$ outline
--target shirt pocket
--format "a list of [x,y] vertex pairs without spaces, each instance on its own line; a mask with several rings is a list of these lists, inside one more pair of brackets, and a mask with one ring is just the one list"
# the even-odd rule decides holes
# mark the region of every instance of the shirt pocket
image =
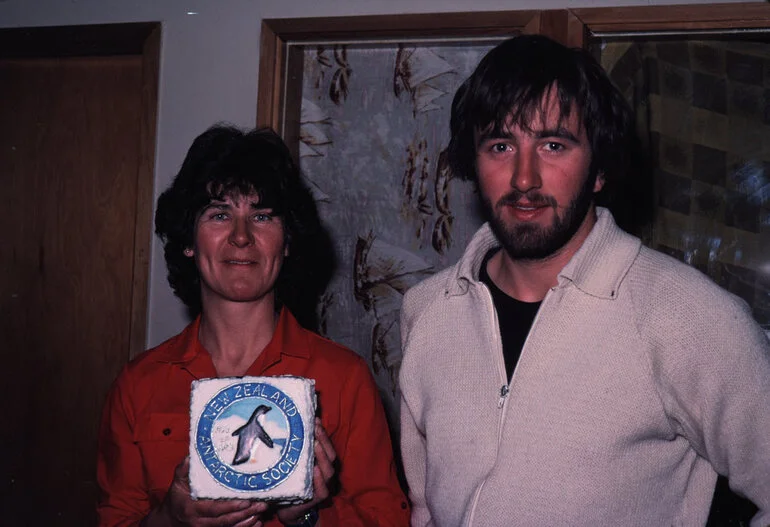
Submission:
[[189,453],[189,415],[177,413],[151,413],[146,421],[136,424],[136,441],[141,453],[144,473],[147,486],[155,498],[158,494],[162,498],[172,482],[175,468]]

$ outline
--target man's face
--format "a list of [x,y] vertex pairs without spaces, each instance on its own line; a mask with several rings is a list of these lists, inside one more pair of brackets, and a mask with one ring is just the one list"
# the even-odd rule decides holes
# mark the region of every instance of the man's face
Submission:
[[603,187],[603,177],[589,178],[591,159],[591,148],[577,111],[574,107],[567,118],[561,120],[555,90],[551,90],[540,110],[534,112],[527,128],[508,123],[502,137],[493,137],[483,132],[478,132],[476,163],[480,194],[492,228],[511,258],[533,260],[548,258],[565,246],[580,228],[593,206],[593,194]]
[[194,247],[184,253],[194,258],[201,278],[201,290],[204,307],[212,302],[236,302],[273,301],[273,290],[287,252],[282,219],[273,214],[271,209],[260,206],[257,193],[244,196],[227,196],[220,200],[213,200],[200,214],[196,222]]

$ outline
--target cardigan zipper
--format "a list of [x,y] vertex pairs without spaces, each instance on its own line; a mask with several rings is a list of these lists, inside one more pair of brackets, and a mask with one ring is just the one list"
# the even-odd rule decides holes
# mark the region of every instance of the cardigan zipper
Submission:
[[[491,293],[485,284],[480,284],[483,289],[485,298],[487,305],[487,311],[490,315],[493,325],[493,335],[496,361],[498,373],[502,383],[499,393],[498,408],[502,410],[498,426],[498,451],[501,436],[502,424],[502,418],[505,411],[505,400],[509,392],[509,386],[505,384],[506,378],[505,365],[503,360],[501,334],[499,328],[499,322],[492,298]],[[467,526],[470,527],[473,523],[478,502],[482,490],[486,481],[486,477],[480,484],[476,490],[472,501],[471,512],[468,518]]]
[[506,385],[504,383],[501,387],[500,392],[500,396],[498,404],[498,408],[502,408],[504,404],[505,400],[505,399],[508,395],[510,391],[509,387]]
[[[505,404],[518,369],[518,364],[515,366],[509,383],[505,383],[506,377],[502,349],[501,335],[499,326],[499,322],[492,298],[491,293],[486,285],[482,284],[487,302],[487,304],[490,309],[495,328],[499,331],[494,332],[495,346],[498,352],[497,357],[498,371],[502,378],[502,384],[499,394],[498,408],[501,409],[498,425],[498,436],[497,451],[499,452],[500,444],[502,440],[503,428],[506,412],[508,405]],[[540,318],[546,302],[556,287],[552,287],[547,292],[536,314],[524,343],[520,354],[518,363],[520,364],[529,339]],[[468,527],[472,527],[479,498],[487,479],[485,478],[478,487],[475,492],[472,502],[471,514],[466,525]]]
[[[498,405],[501,410],[498,429],[498,450],[502,438],[505,418],[508,406],[504,403],[509,394],[525,352],[529,340],[540,318],[544,307],[547,301],[555,287],[549,289],[544,297],[532,323],[526,338],[522,346],[521,352],[519,356],[518,362],[514,367],[509,384],[503,384],[500,390],[500,399]],[[502,370],[503,379],[505,380],[504,363],[502,360],[502,346],[500,334],[498,332],[497,339],[501,360],[498,364]],[[492,308],[495,314],[495,320],[498,325],[496,312],[493,304]],[[491,293],[488,293],[489,298],[491,303]]]

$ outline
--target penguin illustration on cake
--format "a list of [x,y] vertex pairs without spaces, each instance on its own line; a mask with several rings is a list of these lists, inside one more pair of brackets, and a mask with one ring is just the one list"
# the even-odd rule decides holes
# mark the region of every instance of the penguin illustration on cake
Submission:
[[281,459],[289,442],[290,428],[286,415],[269,401],[259,397],[252,397],[242,400],[235,401],[216,418],[212,424],[211,438],[217,452],[220,461],[238,471],[246,473],[257,473],[267,470]]
[[258,417],[270,411],[271,407],[263,405],[259,405],[254,411],[247,423],[232,433],[233,436],[238,436],[237,452],[231,465],[239,465],[249,460],[256,440],[259,439],[270,448],[273,448],[274,442],[258,421]]

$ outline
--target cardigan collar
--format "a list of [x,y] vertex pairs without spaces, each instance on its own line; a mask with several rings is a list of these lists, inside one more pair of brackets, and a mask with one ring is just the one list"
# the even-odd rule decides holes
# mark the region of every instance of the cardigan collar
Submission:
[[[617,226],[610,211],[601,207],[597,207],[597,221],[583,244],[559,273],[558,278],[558,287],[563,287],[571,283],[587,294],[598,297],[612,299],[616,297],[621,283],[641,248],[641,240],[626,233]],[[480,267],[488,251],[501,245],[486,222],[474,235],[456,267],[456,272],[451,276],[446,288],[447,294],[454,295],[464,294],[472,283],[478,283]]]

